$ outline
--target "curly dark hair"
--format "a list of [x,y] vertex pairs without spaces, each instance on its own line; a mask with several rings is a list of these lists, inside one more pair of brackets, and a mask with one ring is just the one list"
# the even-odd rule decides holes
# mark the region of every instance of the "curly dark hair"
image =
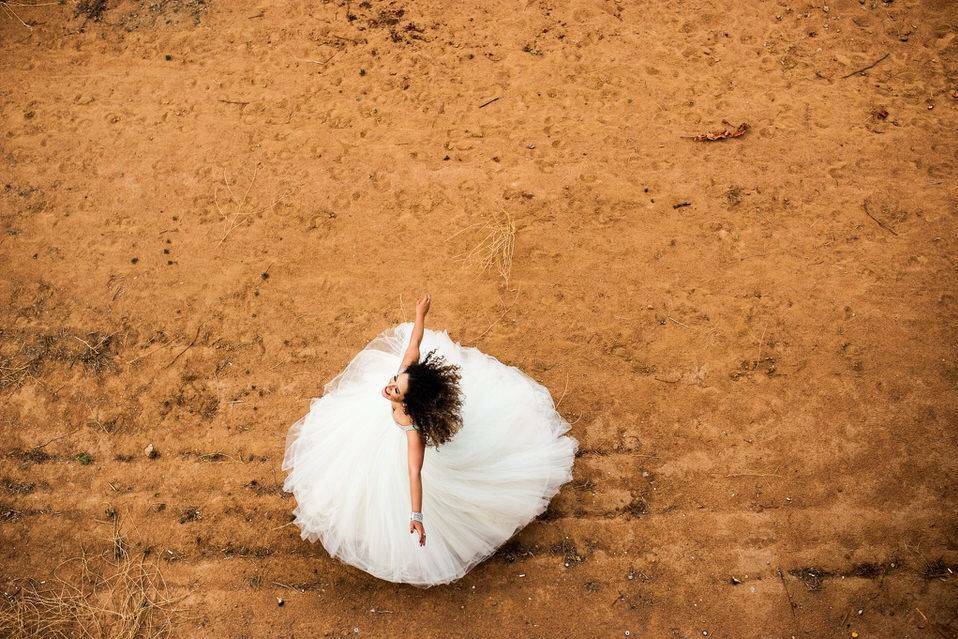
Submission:
[[437,445],[448,442],[462,425],[459,366],[447,363],[434,349],[419,361],[408,366],[405,371],[409,376],[408,387],[402,401],[408,415],[410,416],[428,445]]

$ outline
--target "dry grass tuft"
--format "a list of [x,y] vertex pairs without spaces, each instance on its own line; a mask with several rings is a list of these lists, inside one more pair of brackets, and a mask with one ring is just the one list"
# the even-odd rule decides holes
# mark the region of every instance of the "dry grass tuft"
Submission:
[[11,593],[6,593],[0,600],[0,636],[11,639],[43,638],[60,639],[159,639],[171,636],[181,614],[173,599],[164,595],[166,585],[155,561],[149,561],[143,556],[133,558],[128,551],[126,540],[120,533],[118,526],[114,525],[110,549],[97,556],[83,554],[62,564],[55,569],[52,578],[44,581],[26,579]]
[[495,214],[492,219],[469,226],[456,233],[453,237],[466,230],[478,226],[483,238],[468,252],[455,257],[463,262],[474,264],[483,272],[494,268],[504,280],[508,283],[511,273],[513,257],[515,252],[516,223],[510,214]]
[[116,337],[117,333],[103,334],[97,331],[89,332],[80,337],[62,329],[52,333],[40,333],[31,335],[26,332],[14,332],[0,329],[0,389],[7,387],[18,387],[29,378],[36,379],[48,364],[58,363],[72,366],[79,362],[88,370],[98,374],[118,370],[115,361],[118,348]]

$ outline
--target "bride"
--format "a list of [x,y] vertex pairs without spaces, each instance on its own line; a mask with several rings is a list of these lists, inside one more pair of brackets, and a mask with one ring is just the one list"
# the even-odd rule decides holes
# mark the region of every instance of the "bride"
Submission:
[[287,473],[283,489],[294,494],[297,505],[293,512],[303,540],[321,541],[328,553],[379,578],[425,587],[457,580],[543,511],[570,475],[578,442],[565,434],[570,425],[557,413],[548,390],[525,373],[475,349],[452,341],[447,333],[424,328],[432,297],[426,295],[417,302],[415,323],[406,322],[383,332],[362,349],[342,372],[324,386],[324,396],[311,400],[310,411],[289,429],[283,468]]

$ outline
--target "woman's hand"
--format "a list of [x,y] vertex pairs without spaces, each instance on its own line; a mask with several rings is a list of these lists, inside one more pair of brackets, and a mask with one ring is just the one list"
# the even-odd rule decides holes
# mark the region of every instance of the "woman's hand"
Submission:
[[425,317],[430,308],[431,302],[431,295],[427,294],[418,300],[416,308],[417,317]]
[[418,531],[419,537],[419,545],[424,547],[425,543],[425,534],[424,527],[422,523],[417,521],[410,521],[410,525],[409,530],[410,534]]

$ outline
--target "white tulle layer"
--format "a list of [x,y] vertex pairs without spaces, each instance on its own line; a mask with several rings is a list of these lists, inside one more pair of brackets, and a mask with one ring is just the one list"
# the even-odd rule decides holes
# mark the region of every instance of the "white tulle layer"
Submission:
[[296,497],[295,519],[303,539],[320,540],[329,554],[382,579],[424,586],[446,583],[461,577],[545,509],[562,484],[569,481],[578,441],[564,435],[570,425],[557,413],[548,390],[525,373],[471,347],[453,342],[445,331],[426,330],[420,349],[423,356],[434,348],[450,362],[460,366],[464,425],[451,441],[437,448],[427,447],[423,469],[423,510],[428,543],[420,548],[417,536],[408,533],[410,502],[407,462],[407,436],[392,420],[390,402],[379,394],[387,379],[397,372],[413,326],[408,322],[385,331],[361,350],[345,369],[325,386],[323,397],[311,400],[309,413],[295,423],[289,431],[283,468],[288,473],[283,488]]

